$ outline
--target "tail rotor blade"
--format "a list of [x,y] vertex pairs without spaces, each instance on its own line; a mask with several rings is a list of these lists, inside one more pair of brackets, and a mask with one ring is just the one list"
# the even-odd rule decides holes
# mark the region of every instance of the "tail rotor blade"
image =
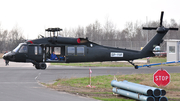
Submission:
[[178,30],[178,28],[169,28],[169,30]]
[[160,22],[160,26],[162,26],[163,19],[164,11],[161,12]]

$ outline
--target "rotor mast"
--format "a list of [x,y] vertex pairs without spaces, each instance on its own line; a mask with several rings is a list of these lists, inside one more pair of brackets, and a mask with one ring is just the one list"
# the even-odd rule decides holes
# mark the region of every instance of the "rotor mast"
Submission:
[[49,29],[45,29],[45,31],[50,32],[50,38],[51,36],[51,31],[53,33],[53,37],[55,37],[55,32],[57,32],[57,36],[58,36],[58,32],[62,31],[62,29],[60,28],[47,28]]

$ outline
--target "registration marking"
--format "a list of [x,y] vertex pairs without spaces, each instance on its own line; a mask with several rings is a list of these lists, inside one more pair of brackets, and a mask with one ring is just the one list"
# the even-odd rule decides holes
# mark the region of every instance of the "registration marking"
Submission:
[[112,57],[123,57],[123,53],[119,52],[111,52],[110,55]]

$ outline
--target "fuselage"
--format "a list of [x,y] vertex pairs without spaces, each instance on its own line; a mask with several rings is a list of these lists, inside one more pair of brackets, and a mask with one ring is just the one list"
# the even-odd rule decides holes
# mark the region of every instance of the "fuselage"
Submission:
[[[25,43],[21,43],[12,51],[4,55],[3,58],[10,61],[21,62],[31,62],[31,60],[38,62],[59,62],[63,63],[80,62],[90,62],[101,61],[99,62],[106,61],[112,61],[133,60],[140,57],[137,57],[140,52],[141,51],[136,51],[125,49],[109,47],[104,46],[100,45],[90,42],[88,42],[80,44],[49,44],[38,44],[37,41],[38,39],[34,40],[32,40],[31,43],[27,42]],[[50,53],[51,55],[54,50],[58,58],[59,57],[63,56],[64,58],[63,60],[57,59],[59,60],[50,60]],[[41,42],[43,41],[45,40],[41,40]]]

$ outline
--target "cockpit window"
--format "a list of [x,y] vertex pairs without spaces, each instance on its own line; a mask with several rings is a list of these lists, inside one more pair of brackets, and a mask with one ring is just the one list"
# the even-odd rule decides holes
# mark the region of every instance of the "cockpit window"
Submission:
[[13,52],[17,52],[22,45],[22,43],[20,43],[13,51]]
[[20,53],[27,53],[27,46],[23,45],[20,49],[19,52]]
[[17,52],[21,45],[19,44],[13,51],[13,52]]

